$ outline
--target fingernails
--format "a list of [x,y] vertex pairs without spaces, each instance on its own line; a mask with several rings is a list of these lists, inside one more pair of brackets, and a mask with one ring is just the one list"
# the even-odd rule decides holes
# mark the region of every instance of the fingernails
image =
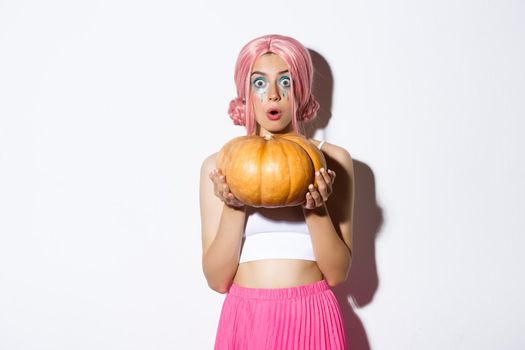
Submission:
[[310,184],[308,188],[311,190],[315,189],[314,188],[313,184]]
[[320,172],[318,171],[314,174],[316,174],[316,176],[320,176]]
[[324,167],[323,169],[322,167],[320,170],[321,173],[324,173],[325,171]]

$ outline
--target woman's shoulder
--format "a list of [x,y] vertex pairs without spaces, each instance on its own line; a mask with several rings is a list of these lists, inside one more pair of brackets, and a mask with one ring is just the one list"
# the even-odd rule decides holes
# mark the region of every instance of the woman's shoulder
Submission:
[[215,152],[204,159],[201,166],[201,173],[204,174],[209,174],[212,170],[216,168],[216,162],[219,152]]
[[314,143],[317,147],[321,146],[320,149],[327,155],[331,158],[339,162],[344,166],[350,166],[352,163],[352,158],[349,151],[342,147],[328,142],[311,139],[310,141]]

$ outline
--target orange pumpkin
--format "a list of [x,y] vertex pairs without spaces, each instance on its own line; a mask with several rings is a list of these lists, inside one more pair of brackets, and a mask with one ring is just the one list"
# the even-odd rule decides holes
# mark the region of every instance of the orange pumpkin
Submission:
[[326,161],[322,152],[311,142],[301,135],[294,133],[269,135],[264,137],[254,135],[237,137],[225,144],[219,153],[217,160],[217,166],[225,176],[231,191],[239,200],[248,205],[255,207],[278,207],[299,205],[304,202],[309,184],[317,185],[315,181],[315,172],[322,168],[326,168]]

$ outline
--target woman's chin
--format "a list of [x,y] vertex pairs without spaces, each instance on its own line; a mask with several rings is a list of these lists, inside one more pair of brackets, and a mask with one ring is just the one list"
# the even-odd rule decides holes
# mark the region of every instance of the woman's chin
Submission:
[[292,128],[291,123],[287,124],[289,125],[275,124],[265,125],[261,125],[262,128],[267,131],[273,134],[279,134],[291,132],[293,131],[293,126]]

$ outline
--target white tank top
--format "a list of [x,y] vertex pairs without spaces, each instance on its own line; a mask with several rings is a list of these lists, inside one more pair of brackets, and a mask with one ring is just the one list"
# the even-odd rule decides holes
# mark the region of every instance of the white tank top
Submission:
[[[256,260],[269,259],[296,259],[316,261],[308,228],[306,224],[303,212],[300,206],[275,209],[247,207],[246,210],[247,217],[243,236],[241,253],[239,263]],[[318,147],[321,148],[325,141],[322,141]]]

